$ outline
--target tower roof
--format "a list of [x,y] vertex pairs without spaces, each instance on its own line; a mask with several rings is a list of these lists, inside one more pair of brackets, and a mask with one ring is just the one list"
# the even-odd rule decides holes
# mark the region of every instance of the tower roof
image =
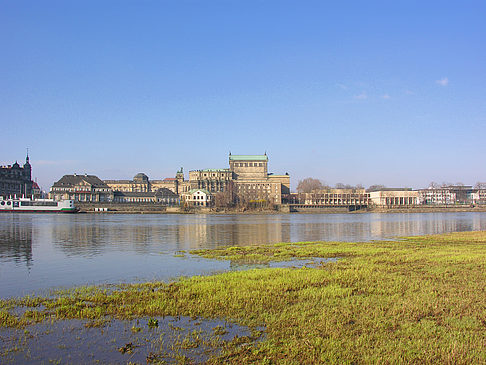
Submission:
[[268,156],[266,155],[230,155],[229,158],[230,161],[268,161]]

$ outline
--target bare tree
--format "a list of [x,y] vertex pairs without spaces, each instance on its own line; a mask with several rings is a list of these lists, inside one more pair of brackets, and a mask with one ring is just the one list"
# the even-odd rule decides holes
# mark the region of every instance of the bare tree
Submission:
[[320,190],[324,188],[324,185],[320,180],[308,177],[303,180],[300,180],[297,187],[297,192],[300,193],[309,193],[316,190]]
[[486,182],[477,182],[474,187],[476,189],[486,189]]
[[336,189],[355,189],[355,187],[349,184],[337,183],[335,186]]
[[435,189],[440,187],[439,184],[433,181],[429,183],[429,188],[431,188]]
[[367,190],[368,191],[377,191],[387,188],[383,185],[379,184],[376,184],[369,186]]
[[214,197],[214,203],[215,207],[219,208],[228,207],[232,207],[235,205],[236,195],[236,189],[234,184],[231,180],[227,185],[225,190],[222,192],[217,192]]

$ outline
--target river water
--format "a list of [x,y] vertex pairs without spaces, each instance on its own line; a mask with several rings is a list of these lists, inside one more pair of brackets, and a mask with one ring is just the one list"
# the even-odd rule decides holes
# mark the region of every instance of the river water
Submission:
[[315,214],[238,215],[150,215],[79,214],[75,215],[51,214],[0,214],[0,298],[36,293],[45,294],[51,289],[91,284],[111,284],[152,280],[169,280],[177,277],[205,274],[239,268],[231,263],[204,259],[186,254],[180,258],[178,252],[201,248],[213,248],[225,245],[240,246],[282,242],[313,241],[319,240],[334,241],[362,241],[387,239],[399,236],[429,234],[460,231],[486,230],[486,213],[476,212],[456,213],[407,213]]

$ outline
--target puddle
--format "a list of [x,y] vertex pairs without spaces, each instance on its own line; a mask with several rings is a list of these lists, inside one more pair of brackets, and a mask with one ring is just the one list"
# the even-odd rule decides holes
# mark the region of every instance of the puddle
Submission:
[[219,320],[192,319],[188,317],[157,317],[126,321],[113,320],[100,327],[89,327],[89,322],[77,320],[58,321],[29,326],[23,329],[0,329],[0,363],[5,364],[36,364],[43,363],[66,364],[88,364],[95,363],[99,364],[138,363],[175,363],[184,358],[191,363],[204,363],[212,356],[217,355],[223,344],[233,340],[251,344],[262,339],[252,337],[251,331],[245,327]]
[[297,268],[295,269],[306,267],[316,267],[323,264],[336,262],[341,258],[337,257],[331,258],[317,258],[297,259],[289,260],[280,262],[276,261],[265,263],[250,263],[252,264],[245,263],[231,262],[230,266],[232,270],[243,270],[259,268]]

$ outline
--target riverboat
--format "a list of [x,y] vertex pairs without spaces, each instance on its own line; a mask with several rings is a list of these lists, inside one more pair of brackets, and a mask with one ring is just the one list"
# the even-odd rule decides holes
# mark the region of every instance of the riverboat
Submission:
[[56,201],[52,199],[41,199],[19,198],[16,197],[12,198],[6,198],[0,197],[0,212],[20,212],[58,213],[74,213],[79,210],[74,205],[74,200],[66,200]]

